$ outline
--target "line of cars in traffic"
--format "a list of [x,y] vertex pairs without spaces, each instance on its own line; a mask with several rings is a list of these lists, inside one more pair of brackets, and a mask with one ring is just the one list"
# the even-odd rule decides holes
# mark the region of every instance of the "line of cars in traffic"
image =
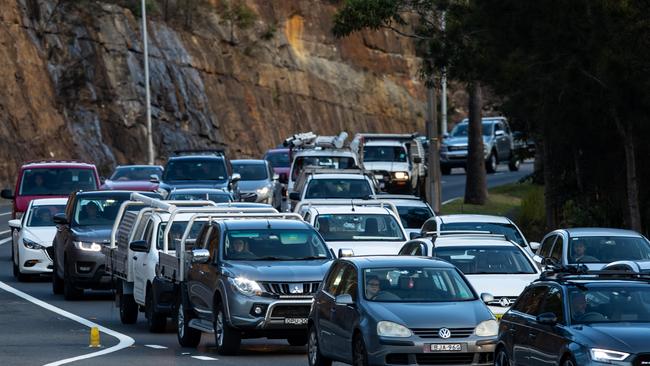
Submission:
[[[141,174],[139,182],[158,185],[155,191],[135,193],[125,185],[112,190],[75,189],[68,198],[32,199],[21,217],[10,221],[14,237],[14,262],[21,277],[31,271],[52,271],[52,290],[71,300],[80,298],[85,289],[114,288],[121,321],[132,325],[142,311],[151,332],[163,332],[170,318],[174,321],[180,346],[197,346],[203,333],[213,334],[219,354],[237,354],[242,338],[281,338],[296,346],[306,345],[309,365],[327,365],[336,360],[357,365],[390,364],[482,365],[539,364],[645,364],[649,347],[627,340],[624,327],[645,336],[650,305],[645,267],[650,259],[649,241],[636,232],[608,229],[569,229],[552,231],[540,243],[528,242],[519,228],[508,218],[478,215],[435,216],[430,207],[415,196],[385,194],[379,174],[366,170],[357,149],[342,144],[343,137],[301,136],[290,141],[303,147],[296,152],[274,149],[261,161],[229,161],[221,151],[185,151],[171,157],[161,173]],[[296,170],[291,188],[283,192],[292,202],[293,213],[267,202],[268,181],[288,181]],[[38,163],[31,163],[17,181],[17,196],[46,194],[30,188],[36,181]],[[61,182],[99,185],[97,173],[69,178],[55,171]],[[278,172],[267,161],[288,159],[290,167]],[[249,189],[241,184],[246,180],[267,182]],[[117,173],[103,184],[123,181]],[[296,168],[296,158],[303,156],[302,168]],[[584,296],[573,295],[577,288]]]

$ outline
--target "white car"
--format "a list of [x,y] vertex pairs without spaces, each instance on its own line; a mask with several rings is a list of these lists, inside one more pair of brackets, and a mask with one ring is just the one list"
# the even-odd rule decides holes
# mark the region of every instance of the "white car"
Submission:
[[488,302],[488,306],[498,319],[507,311],[528,284],[540,277],[540,271],[530,255],[522,247],[500,235],[478,234],[444,234],[434,239],[430,237],[425,237],[412,240],[406,243],[400,251],[399,255],[413,255],[434,257],[448,261],[461,270],[478,293],[491,293],[494,297],[493,301]]
[[423,224],[429,219],[435,216],[435,214],[432,209],[427,203],[417,196],[409,195],[380,194],[373,197],[376,199],[393,203],[396,207],[402,224],[410,238],[417,234],[420,234]]
[[31,201],[24,216],[20,219],[9,220],[9,226],[13,229],[12,246],[13,272],[15,277],[20,281],[25,280],[28,275],[52,273],[52,260],[47,251],[52,245],[57,230],[53,220],[54,215],[65,212],[67,198],[48,198],[46,199],[36,199]]
[[463,214],[456,214],[452,215],[443,215],[434,217],[426,221],[422,227],[421,234],[426,236],[426,233],[438,233],[448,231],[478,231],[505,235],[507,239],[514,242],[526,250],[530,256],[534,255],[535,251],[539,248],[540,244],[536,242],[528,242],[522,232],[512,220],[502,216]]
[[309,200],[338,199],[362,199],[370,197],[376,194],[373,182],[364,174],[341,174],[321,173],[315,172],[315,174],[309,176],[301,192],[290,192],[290,198],[293,202]]
[[395,211],[394,205],[377,201],[330,201],[325,200],[309,202],[304,206],[297,208],[305,220],[317,229],[337,257],[340,250],[351,249],[354,255],[396,255],[407,239],[406,234]]

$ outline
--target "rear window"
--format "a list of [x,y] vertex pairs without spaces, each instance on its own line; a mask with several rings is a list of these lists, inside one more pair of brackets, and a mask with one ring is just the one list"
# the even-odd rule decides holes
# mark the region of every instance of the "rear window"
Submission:
[[401,222],[404,227],[410,229],[420,229],[423,225],[426,220],[434,216],[433,212],[426,206],[397,206],[398,211]]
[[19,189],[19,195],[27,196],[30,195],[49,195],[66,196],[75,191],[82,190],[95,190],[98,186],[93,169],[81,168],[37,168],[35,169],[28,169],[24,170]]
[[241,180],[246,181],[250,181],[265,180],[269,179],[268,175],[268,171],[266,165],[262,164],[240,164],[232,163],[233,172],[240,174]]
[[64,213],[65,209],[65,204],[61,205],[44,205],[32,206],[31,212],[30,212],[28,217],[26,226],[31,227],[51,227],[56,226],[53,221],[53,216],[60,213]]
[[265,160],[266,160],[275,168],[288,168],[290,165],[289,153],[280,151],[278,152],[270,152],[265,156]]
[[163,177],[163,181],[171,181],[178,180],[185,181],[214,180],[222,181],[229,179],[224,160],[220,159],[180,159],[169,161],[165,169]]
[[309,182],[304,199],[321,199],[325,198],[332,199],[363,199],[373,194],[371,187],[367,180],[363,179],[313,179]]
[[113,225],[121,204],[129,197],[124,195],[123,198],[96,197],[80,198],[76,205],[73,220],[74,226],[108,226]]
[[163,172],[162,168],[158,167],[126,167],[118,167],[109,180],[120,181],[149,181],[151,175],[155,175],[160,178]]

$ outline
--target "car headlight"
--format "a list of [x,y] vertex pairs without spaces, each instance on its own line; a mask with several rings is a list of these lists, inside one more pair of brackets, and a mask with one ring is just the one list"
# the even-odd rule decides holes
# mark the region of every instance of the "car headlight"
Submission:
[[491,320],[484,321],[479,324],[475,329],[474,331],[475,335],[480,336],[496,336],[498,333],[498,322],[495,320],[491,319]]
[[42,250],[46,248],[45,247],[31,240],[24,238],[23,237],[23,242],[25,247],[28,249],[38,250]]
[[257,189],[256,192],[258,195],[259,196],[266,196],[269,192],[270,190],[268,186],[266,186],[260,189]]
[[395,179],[400,180],[406,180],[410,177],[409,176],[407,172],[395,172],[394,175]]
[[249,296],[260,296],[263,291],[257,282],[241,277],[233,278],[229,277],[229,280],[233,287],[243,294]]
[[404,338],[412,336],[411,330],[402,325],[393,322],[387,321],[380,321],[377,325],[377,333],[379,336],[394,337],[399,337]]
[[83,251],[97,252],[101,251],[101,245],[97,243],[93,242],[87,242],[77,241],[79,242],[74,242],[75,247]]
[[592,360],[597,361],[605,362],[612,361],[622,361],[628,357],[630,353],[626,353],[617,351],[602,349],[594,348],[590,349],[590,353]]

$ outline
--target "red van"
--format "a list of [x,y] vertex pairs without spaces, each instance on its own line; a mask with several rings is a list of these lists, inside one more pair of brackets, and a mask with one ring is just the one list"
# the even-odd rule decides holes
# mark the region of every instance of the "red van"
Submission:
[[10,189],[5,189],[0,192],[2,198],[13,200],[12,218],[20,218],[27,208],[31,200],[41,198],[68,197],[70,193],[80,190],[99,190],[100,179],[95,165],[93,164],[76,161],[42,160],[26,162],[20,169],[14,191]]

